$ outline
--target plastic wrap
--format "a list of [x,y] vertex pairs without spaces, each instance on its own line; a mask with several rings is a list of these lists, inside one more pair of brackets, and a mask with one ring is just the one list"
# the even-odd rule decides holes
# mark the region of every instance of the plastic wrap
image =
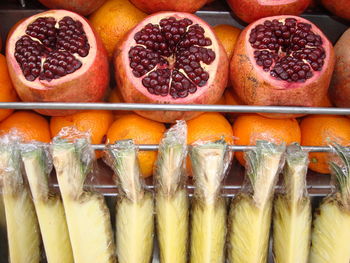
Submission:
[[276,263],[307,263],[308,259],[311,237],[311,223],[312,219],[311,210],[311,204],[306,187],[306,177],[308,166],[308,153],[302,150],[299,144],[293,144],[287,147],[286,156],[286,161],[283,176],[283,185],[281,193],[276,194],[274,203],[273,226],[273,246],[274,258]]
[[190,147],[190,154],[193,172],[195,188],[195,194],[192,207],[191,228],[191,263],[225,262],[225,257],[226,221],[227,215],[226,201],[220,194],[222,183],[226,172],[230,165],[232,152],[228,150],[228,146],[223,139],[218,141],[211,141],[207,142],[203,141],[197,142]]
[[156,210],[157,234],[160,251],[160,263],[186,263],[188,254],[188,239],[189,207],[189,202],[187,190],[185,186],[185,182],[187,177],[185,173],[185,167],[187,152],[187,126],[185,121],[178,121],[175,125],[170,128],[165,134],[160,144],[158,154],[154,175],[156,190]]
[[63,129],[53,141],[51,149],[53,160],[62,197],[73,253],[74,263],[116,262],[115,251],[112,228],[110,218],[110,214],[103,195],[95,192],[86,191],[84,188],[84,182],[93,165],[94,157],[94,153],[90,144],[90,138],[85,134],[72,127]]
[[144,181],[141,177],[140,170],[137,158],[137,148],[132,140],[123,140],[107,146],[106,160],[116,174],[116,181],[119,190],[119,194],[116,209],[116,238],[118,263],[149,263],[152,257],[154,233],[154,207],[153,194],[145,189]]
[[12,132],[0,138],[0,179],[2,196],[4,203],[6,218],[7,233],[9,250],[9,262],[21,262],[38,263],[40,260],[41,251],[40,250],[40,233],[37,219],[33,203],[31,198],[29,189],[22,175],[21,164],[21,159],[19,145],[20,137],[17,136],[16,132]]
[[38,219],[47,259],[49,263],[70,263],[74,262],[70,240],[62,201],[59,194],[53,193],[49,186],[49,176],[52,169],[52,160],[49,151],[49,145],[38,142],[32,142],[20,145],[21,154],[28,182],[30,187],[33,200]]
[[310,252],[310,263],[344,262],[345,263],[350,262],[350,178],[350,151],[346,148],[335,143],[330,145],[333,149],[333,154],[331,158],[330,164],[333,180],[336,186],[334,192],[322,201],[319,208],[315,214],[314,225],[312,236],[312,244]]
[[241,192],[232,201],[229,216],[229,227],[228,250],[229,262],[233,262],[262,263],[267,261],[269,235],[271,222],[274,188],[276,184],[280,170],[283,167],[285,147],[283,144],[279,145],[265,141],[257,141],[255,149],[246,152],[245,156],[247,165],[246,168],[246,180]]

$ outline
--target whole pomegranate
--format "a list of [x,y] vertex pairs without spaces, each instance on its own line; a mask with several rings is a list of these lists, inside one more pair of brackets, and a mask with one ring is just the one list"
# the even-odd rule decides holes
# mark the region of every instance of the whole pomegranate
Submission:
[[335,51],[336,63],[334,72],[330,88],[331,99],[336,106],[341,107],[349,108],[350,106],[350,45],[350,29],[348,29],[342,36],[338,41],[335,46]]
[[192,13],[197,11],[198,10],[207,3],[207,0],[130,0],[136,7],[149,14],[150,14],[161,11],[169,11],[188,12]]
[[350,20],[350,8],[349,4],[350,4],[349,0],[321,0],[322,3],[324,7],[325,7],[332,13],[344,19]]
[[[194,15],[186,13],[174,12],[161,12],[148,17],[133,29],[129,33],[117,47],[114,61],[116,70],[115,74],[118,85],[125,101],[131,103],[187,104],[214,104],[222,95],[227,84],[228,74],[228,61],[226,53],[210,26]],[[161,122],[173,122],[178,119],[189,119],[199,114],[192,112],[152,111],[138,111],[139,115]]]
[[262,18],[270,16],[285,15],[298,15],[302,13],[307,9],[310,4],[311,0],[256,0],[227,0],[228,3],[235,15],[246,23],[250,23]]
[[327,93],[334,67],[334,53],[332,44],[316,26],[309,21],[295,16],[277,16],[261,19],[249,25],[241,34],[235,47],[230,69],[232,84],[235,91],[245,104],[254,105],[312,106],[320,106]]
[[[99,38],[92,29],[86,19],[75,13],[63,10],[50,10],[25,19],[12,30],[7,41],[6,56],[10,75],[15,88],[21,100],[29,102],[95,102],[101,100],[109,84],[109,70],[107,54]],[[75,111],[49,110],[37,110],[43,114],[55,116],[71,114]]]
[[72,11],[85,16],[90,14],[99,8],[105,1],[106,0],[39,0],[42,4],[48,8],[53,9],[64,9]]

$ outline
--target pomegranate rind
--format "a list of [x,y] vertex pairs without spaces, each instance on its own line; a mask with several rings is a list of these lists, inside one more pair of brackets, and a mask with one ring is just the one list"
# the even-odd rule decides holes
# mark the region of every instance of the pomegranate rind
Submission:
[[[101,101],[109,84],[109,67],[107,53],[98,35],[94,32],[89,23],[86,19],[75,13],[64,10],[51,10],[46,12],[40,13],[22,21],[11,33],[7,40],[6,56],[10,75],[14,86],[21,100],[27,102],[94,102]],[[75,20],[79,20],[82,24],[90,45],[89,56],[78,59],[84,64],[81,68],[74,72],[58,79],[54,79],[50,81],[36,79],[35,81],[30,81],[26,80],[19,65],[14,56],[16,41],[23,36],[26,28],[30,24],[40,17],[55,17],[57,21],[66,16],[72,17]],[[52,116],[62,116],[72,114],[77,110],[36,110],[42,114]]]
[[156,1],[148,0],[130,0],[136,7],[149,14],[151,14],[162,11],[168,11],[185,12],[194,13],[207,3],[207,0],[154,0]]
[[247,23],[251,23],[261,18],[272,16],[285,15],[298,15],[302,13],[307,9],[311,2],[311,0],[286,0],[282,1],[268,0],[227,0],[228,3],[235,15],[243,21]]
[[338,41],[335,46],[335,55],[337,63],[336,63],[334,72],[331,83],[330,90],[330,94],[332,102],[338,107],[346,107],[346,108],[350,107],[350,47],[350,29],[348,29],[341,37]]
[[[237,42],[230,65],[230,77],[234,91],[244,103],[249,105],[276,106],[295,106],[316,107],[320,105],[327,93],[331,79],[335,63],[334,52],[332,44],[327,38],[314,24],[307,20],[300,17],[292,16],[275,16],[258,20],[247,27],[242,32]],[[321,36],[326,55],[324,61],[324,65],[321,71],[313,71],[314,75],[309,79],[303,83],[294,82],[290,83],[271,77],[269,72],[265,72],[262,68],[257,65],[253,55],[254,50],[249,42],[249,36],[252,29],[266,20],[272,21],[273,19],[282,20],[287,18],[293,18],[300,22],[308,23],[312,26],[311,30],[315,33]]]
[[349,1],[347,0],[322,0],[322,2],[323,6],[329,10],[329,11],[337,16],[347,20],[350,20],[350,14]]
[[85,16],[90,14],[99,8],[106,0],[39,0],[40,4],[41,3],[48,8],[53,9],[64,9],[75,12],[81,15]]
[[[220,99],[227,85],[228,75],[228,68],[229,64],[226,52],[214,32],[209,25],[195,15],[179,12],[160,12],[148,17],[132,30],[129,33],[117,46],[114,60],[115,70],[115,77],[119,88],[125,101],[129,103],[144,103],[167,104],[214,104]],[[178,19],[187,18],[200,25],[205,29],[207,36],[211,38],[213,45],[209,47],[216,53],[216,57],[208,69],[210,77],[206,85],[198,89],[194,94],[190,94],[185,98],[173,99],[170,94],[165,97],[150,94],[147,90],[141,83],[142,78],[135,78],[129,66],[129,59],[128,54],[129,50],[135,43],[133,36],[148,23],[154,23],[158,24],[161,19],[172,16]],[[134,111],[142,116],[159,122],[172,123],[179,119],[187,120],[192,119],[203,112],[155,111]]]

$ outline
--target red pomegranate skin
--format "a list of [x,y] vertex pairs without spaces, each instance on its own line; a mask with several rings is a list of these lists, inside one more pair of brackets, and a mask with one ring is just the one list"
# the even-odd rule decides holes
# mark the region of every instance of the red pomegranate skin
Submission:
[[42,4],[48,8],[53,9],[64,9],[75,12],[77,13],[85,16],[90,14],[99,8],[106,0],[39,0]]
[[[130,77],[129,65],[126,61],[124,49],[129,50],[130,46],[129,40],[140,28],[136,27],[125,36],[123,40],[117,45],[114,58],[115,74],[118,88],[119,87],[125,102],[132,103],[174,104],[214,104],[221,98],[228,83],[228,76],[229,62],[225,51],[222,45],[213,32],[213,41],[217,41],[218,47],[217,53],[216,53],[219,65],[215,72],[209,73],[214,76],[215,73],[215,79],[211,82],[210,87],[206,86],[201,95],[194,98],[189,97],[178,100],[164,100],[163,97],[154,98],[154,96],[148,96],[139,90],[137,86]],[[160,122],[169,123],[173,123],[177,120],[189,120],[203,113],[204,112],[174,111],[134,111],[138,114],[144,117]],[[176,12],[181,17],[188,18],[198,23],[199,19],[205,26],[210,28],[210,26],[196,16],[186,13]],[[165,17],[174,16],[175,13],[169,12],[160,12],[148,17],[159,16]],[[144,23],[145,26],[148,22],[141,22],[140,25]]]
[[207,3],[207,0],[130,0],[136,7],[149,14],[150,14],[161,11],[170,11],[185,12],[194,13]]
[[334,73],[332,79],[330,90],[331,99],[334,104],[338,107],[350,108],[350,29],[348,29],[342,36],[338,41],[335,46],[335,51],[336,63]]
[[250,23],[262,18],[270,16],[285,15],[298,15],[304,12],[310,4],[311,0],[278,0],[280,1],[272,0],[227,0],[227,1],[233,12],[236,16],[246,23]]
[[[329,86],[335,63],[333,46],[327,39],[323,39],[323,42],[328,42],[328,55],[325,60],[325,64],[322,69],[321,73],[316,73],[312,78],[301,84],[296,82],[289,83],[286,81],[278,81],[265,72],[257,66],[252,53],[249,41],[249,36],[251,29],[255,27],[259,24],[263,24],[266,19],[261,19],[251,24],[243,30],[236,44],[233,57],[230,64],[230,77],[233,88],[236,93],[243,102],[248,105],[273,106],[294,106],[317,107],[321,104],[328,91]],[[310,22],[300,17],[292,16],[277,16],[271,17],[267,20],[293,18],[303,22],[311,24]],[[311,30],[317,33],[322,33],[314,24]]]
[[324,7],[328,9],[331,13],[335,14],[335,15],[347,20],[350,20],[350,2],[347,0],[321,0]]
[[[107,53],[98,35],[93,30],[90,25],[90,36],[89,40],[94,39],[94,49],[95,55],[90,63],[90,65],[86,70],[82,68],[57,80],[53,80],[50,82],[37,80],[31,83],[25,79],[19,65],[14,57],[14,46],[18,38],[24,35],[23,30],[21,32],[17,31],[22,27],[26,27],[37,18],[43,16],[51,16],[55,17],[55,14],[60,13],[62,17],[67,15],[74,18],[78,16],[81,22],[85,21],[86,25],[90,24],[86,19],[75,13],[63,10],[51,10],[46,12],[39,14],[24,20],[20,23],[16,24],[16,28],[12,29],[7,39],[6,52],[7,63],[11,79],[16,90],[21,100],[25,102],[97,102],[102,100],[109,85],[109,67]],[[43,115],[54,116],[63,116],[75,113],[78,110],[43,110],[35,110]]]

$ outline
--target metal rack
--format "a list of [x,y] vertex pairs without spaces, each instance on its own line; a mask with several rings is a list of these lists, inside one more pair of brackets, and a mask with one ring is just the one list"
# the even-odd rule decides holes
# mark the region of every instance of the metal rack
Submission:
[[[329,108],[295,107],[265,106],[239,106],[217,105],[190,105],[174,104],[170,105],[158,104],[144,104],[122,103],[41,103],[13,102],[11,103],[0,103],[0,108],[25,109],[65,109],[69,110],[76,109],[86,110],[88,109],[111,110],[123,110],[127,111],[134,110],[144,110],[149,111],[153,110],[168,111],[195,111],[218,112],[255,113],[274,113],[297,114],[329,114],[350,115],[350,108]],[[99,178],[89,178],[86,186],[102,193],[106,196],[117,196],[117,188],[113,180],[112,172],[103,162],[99,162]],[[308,175],[308,190],[311,196],[319,197],[329,194],[332,190],[330,182],[330,176],[318,174],[310,171]],[[241,188],[244,176],[244,169],[234,161],[229,175],[226,180],[223,190],[223,195],[229,197],[234,196]],[[303,149],[310,152],[329,152],[330,148],[326,146],[304,146]],[[243,146],[233,145],[228,148],[233,151],[247,151],[255,148],[255,146]],[[139,150],[144,151],[154,151],[158,150],[158,145],[138,145]],[[191,178],[188,183],[188,191],[191,196],[194,189]],[[92,145],[93,149],[98,150],[106,149],[104,144]],[[152,179],[147,179],[146,184],[149,189],[153,189],[154,187]],[[55,176],[53,174],[51,181],[54,187],[58,188]],[[280,187],[280,185],[276,187],[277,192]]]

